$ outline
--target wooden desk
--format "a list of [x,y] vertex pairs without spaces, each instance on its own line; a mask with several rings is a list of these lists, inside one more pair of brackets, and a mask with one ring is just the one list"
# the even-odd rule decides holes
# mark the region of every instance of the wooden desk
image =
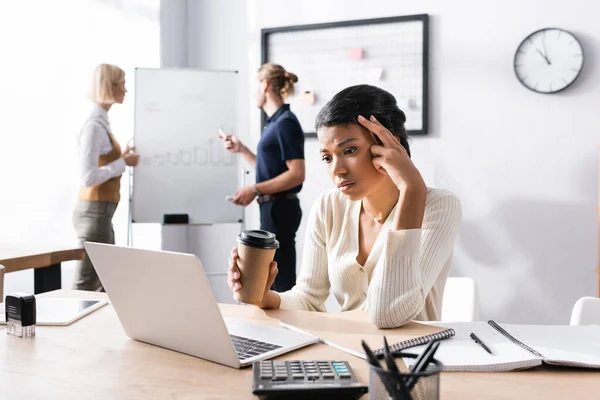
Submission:
[[85,255],[85,249],[74,246],[42,245],[29,245],[0,243],[0,265],[4,266],[7,273],[28,269],[34,269],[34,290],[35,294],[56,290],[61,288],[61,263],[65,261],[76,260],[81,260]]
[[[256,399],[251,394],[251,368],[238,370],[132,340],[125,335],[110,304],[67,327],[36,327],[36,338],[23,339],[1,334],[0,339],[0,384],[5,399],[53,398],[68,399],[200,399],[204,398],[235,399]],[[600,372],[557,368],[542,368],[534,370],[502,373],[443,373],[441,380],[441,400],[468,399],[598,399],[600,384]],[[368,371],[365,361],[322,344],[316,344],[281,357],[283,359],[340,359],[349,361],[361,381],[368,382]],[[266,312],[250,306],[222,305],[223,313],[227,316],[246,319],[254,322],[276,326],[278,321],[268,316],[279,312]],[[106,298],[104,293],[57,291],[43,296]]]

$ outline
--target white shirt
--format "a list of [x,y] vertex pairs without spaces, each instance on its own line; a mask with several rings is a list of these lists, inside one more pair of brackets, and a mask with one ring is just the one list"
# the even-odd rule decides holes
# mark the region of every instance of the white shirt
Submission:
[[462,216],[460,201],[450,192],[438,189],[428,189],[422,229],[391,230],[397,206],[391,212],[384,224],[363,267],[356,260],[359,248],[358,243],[359,221],[362,201],[351,201],[336,189],[323,192],[313,207],[307,224],[301,271],[296,285],[290,290],[280,294],[281,300],[280,308],[316,311],[325,311],[325,302],[332,290],[343,311],[359,309],[366,309],[375,325],[380,328],[388,328],[400,326],[411,320],[439,320],[445,283],[451,268],[453,251]]
[[94,103],[92,110],[78,137],[80,155],[81,177],[81,186],[88,187],[99,185],[113,178],[121,175],[125,172],[126,166],[124,159],[122,157],[102,167],[98,167],[99,157],[112,151],[113,147],[109,136],[110,128],[107,111],[102,108],[98,104]]

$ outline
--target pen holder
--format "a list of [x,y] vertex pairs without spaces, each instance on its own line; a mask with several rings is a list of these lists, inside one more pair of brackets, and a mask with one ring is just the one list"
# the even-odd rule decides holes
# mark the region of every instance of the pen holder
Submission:
[[[440,373],[443,365],[439,361],[432,359],[424,371],[412,373],[401,371],[397,373],[389,371],[381,367],[381,362],[384,357],[382,354],[377,356],[380,366],[374,366],[369,364],[370,369],[369,386],[369,400],[439,400],[439,385]],[[399,369],[397,360],[404,358],[418,358],[418,355],[409,353],[395,352],[393,356]],[[411,379],[416,382],[410,391],[407,385]]]

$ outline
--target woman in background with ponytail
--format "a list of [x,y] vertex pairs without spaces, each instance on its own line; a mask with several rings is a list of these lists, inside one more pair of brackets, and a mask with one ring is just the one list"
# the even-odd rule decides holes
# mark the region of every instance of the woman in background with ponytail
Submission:
[[265,125],[255,154],[234,135],[220,133],[226,150],[236,153],[240,153],[248,163],[256,169],[256,184],[239,190],[231,201],[240,206],[248,206],[256,197],[260,207],[261,229],[274,233],[281,245],[274,256],[280,270],[271,289],[278,291],[287,291],[296,284],[296,261],[295,238],[301,220],[302,214],[297,193],[301,190],[305,177],[304,146],[304,134],[298,120],[291,110],[289,105],[284,103],[286,97],[294,95],[294,85],[298,80],[297,76],[287,71],[280,65],[266,63],[258,69],[258,88],[256,95],[257,106],[265,112],[268,118]]

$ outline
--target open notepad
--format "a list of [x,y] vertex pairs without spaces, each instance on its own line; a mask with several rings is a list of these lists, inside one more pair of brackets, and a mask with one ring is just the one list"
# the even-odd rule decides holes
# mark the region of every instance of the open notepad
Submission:
[[[434,358],[444,363],[444,371],[474,371],[495,372],[531,368],[538,366],[543,363],[556,365],[589,368],[600,368],[600,325],[578,326],[546,325],[523,325],[501,324],[491,321],[487,322],[427,323],[433,326],[441,325],[454,330],[456,334],[453,338],[442,342]],[[492,351],[492,356],[488,353],[469,336],[474,332]],[[411,352],[420,353],[424,347],[415,347]],[[405,363],[410,366],[414,359],[404,359]]]
[[436,326],[425,325],[415,322],[411,322],[399,328],[391,329],[377,329],[364,313],[352,311],[326,314],[314,312],[296,312],[303,315],[298,319],[295,314],[288,315],[285,311],[279,313],[276,318],[280,320],[280,325],[288,329],[310,334],[319,337],[321,342],[335,348],[361,358],[367,359],[361,344],[363,339],[375,353],[382,352],[383,336],[385,336],[393,352],[425,344],[433,340],[441,340],[454,336],[454,330]]

